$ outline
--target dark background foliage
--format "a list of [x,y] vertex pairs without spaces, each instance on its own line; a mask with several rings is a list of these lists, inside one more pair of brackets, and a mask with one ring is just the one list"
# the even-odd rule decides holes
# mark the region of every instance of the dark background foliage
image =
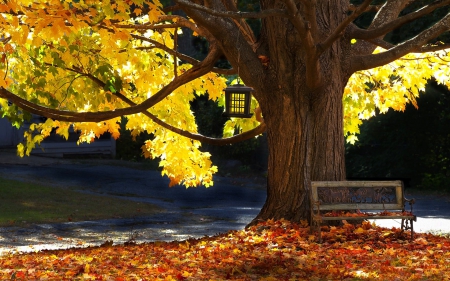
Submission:
[[358,137],[359,141],[352,145],[346,144],[346,162],[348,178],[382,178],[403,179],[408,184],[415,187],[437,189],[450,188],[450,91],[444,86],[431,81],[426,88],[426,93],[422,94],[418,101],[419,110],[408,104],[404,112],[389,110],[386,114],[381,114],[364,122],[361,127],[361,133]]

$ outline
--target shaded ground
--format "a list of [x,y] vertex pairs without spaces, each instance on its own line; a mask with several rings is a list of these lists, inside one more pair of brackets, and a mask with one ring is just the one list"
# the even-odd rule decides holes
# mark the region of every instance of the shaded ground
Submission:
[[265,199],[264,179],[258,178],[236,179],[219,177],[215,178],[215,185],[207,189],[203,187],[196,188],[168,187],[169,180],[162,177],[158,171],[142,170],[140,165],[113,160],[92,160],[86,161],[44,158],[40,157],[19,158],[10,150],[0,151],[0,177],[34,182],[59,187],[76,187],[80,192],[96,194],[155,204],[163,208],[163,212],[150,217],[139,217],[128,219],[115,219],[90,222],[69,222],[65,223],[32,225],[25,227],[0,227],[0,252],[63,248],[68,247],[98,245],[111,240],[115,243],[123,243],[130,240],[138,242],[161,240],[180,240],[225,232],[232,229],[242,229],[259,211]]
[[[183,187],[168,188],[168,179],[162,178],[159,172],[140,169],[139,165],[112,160],[91,160],[83,163],[78,160],[52,159],[39,157],[17,158],[12,150],[0,150],[0,177],[32,181],[60,187],[76,187],[81,192],[120,197],[130,200],[152,203],[162,207],[163,211],[153,216],[85,222],[69,222],[65,223],[32,225],[28,227],[0,227],[0,253],[12,251],[31,251],[43,249],[55,249],[71,247],[100,245],[108,241],[115,243],[134,242],[183,240],[192,237],[208,236],[234,229],[243,229],[259,211],[264,203],[266,197],[264,183],[264,179],[251,177],[243,179],[216,177],[214,186],[207,189],[203,187],[187,189]],[[414,212],[419,217],[415,227],[416,232],[450,232],[450,199],[442,197],[411,194],[407,197],[415,197],[417,202],[414,207]],[[400,227],[400,222],[393,220],[379,220],[377,224],[388,227]]]

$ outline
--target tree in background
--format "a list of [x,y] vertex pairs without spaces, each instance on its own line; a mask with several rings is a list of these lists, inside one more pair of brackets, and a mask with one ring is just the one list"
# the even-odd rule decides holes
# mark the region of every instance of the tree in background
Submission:
[[[371,117],[377,108],[382,112],[390,108],[403,110],[408,101],[414,102],[419,91],[433,75],[438,82],[447,84],[449,54],[444,50],[450,46],[435,39],[449,30],[450,16],[447,11],[432,25],[400,43],[394,44],[383,40],[387,34],[418,19],[450,6],[450,0],[421,1],[401,0],[376,1],[318,0],[260,0],[257,11],[240,10],[233,0],[174,0],[175,5],[163,7],[158,0],[76,1],[41,1],[18,0],[0,4],[2,30],[1,91],[3,115],[12,116],[14,122],[20,123],[27,111],[50,118],[44,123],[32,125],[18,153],[26,153],[54,128],[60,135],[66,135],[71,124],[82,133],[80,141],[90,141],[107,130],[115,137],[119,137],[118,124],[120,116],[127,116],[127,127],[134,135],[145,130],[155,137],[145,142],[144,152],[147,157],[161,157],[162,173],[170,178],[171,185],[180,184],[191,186],[212,184],[212,174],[218,170],[210,161],[210,155],[199,150],[201,143],[226,144],[254,137],[266,131],[269,151],[267,187],[267,201],[255,221],[282,218],[295,221],[309,218],[309,186],[311,180],[344,180],[346,175],[345,166],[344,132],[349,142],[355,142],[361,119]],[[207,93],[212,100],[221,99],[226,80],[221,75],[239,75],[245,84],[255,89],[253,108],[258,113],[250,120],[232,119],[224,125],[224,140],[199,135],[189,105],[195,93]],[[183,54],[177,49],[178,34],[183,26],[208,42],[208,53],[201,61]],[[257,36],[245,19],[257,19],[260,31]],[[369,17],[368,26],[359,26],[353,22],[361,17]],[[223,69],[216,63],[225,57],[232,69]],[[404,12],[419,2],[423,7]],[[180,9],[186,16],[174,15]],[[7,99],[15,105],[8,106]]]

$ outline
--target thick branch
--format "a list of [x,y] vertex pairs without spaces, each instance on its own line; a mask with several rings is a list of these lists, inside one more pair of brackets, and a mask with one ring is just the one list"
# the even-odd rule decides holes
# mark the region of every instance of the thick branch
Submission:
[[296,6],[296,5],[293,0],[281,0],[286,4],[287,8],[287,13],[289,17],[290,22],[291,22],[299,33],[303,40],[309,50],[314,49],[314,44],[310,31],[310,23],[306,21],[302,18],[300,13]]
[[443,50],[450,49],[450,43],[446,43],[444,44],[440,44],[425,46],[421,48],[420,49],[417,53],[421,53],[434,52]]
[[[381,5],[370,5],[362,12],[378,12],[381,7]],[[351,6],[350,4],[349,11],[353,12],[360,8],[360,6],[357,6],[352,4]]]
[[387,22],[389,22],[397,18],[398,18],[399,13],[412,1],[410,0],[388,0],[379,10],[371,24],[368,29],[374,29],[379,27]]
[[450,24],[450,14],[448,14],[440,21],[428,29],[422,32],[417,36],[398,45],[392,48],[385,52],[377,54],[372,55],[360,56],[356,56],[352,61],[352,71],[354,72],[360,70],[369,69],[383,65],[391,62],[409,53],[414,52],[420,52],[426,43],[430,40],[436,37],[445,31],[449,30]]
[[383,36],[397,28],[398,28],[407,23],[411,22],[428,14],[434,11],[438,8],[446,6],[450,4],[450,0],[436,2],[416,11],[391,21],[386,22],[382,24],[378,27],[374,29],[366,30],[357,28],[353,28],[349,34],[350,38],[361,39],[372,39],[377,38]]
[[320,35],[317,19],[316,12],[317,6],[316,8],[317,0],[303,0],[302,3],[305,7],[304,13],[305,19],[309,24],[312,36],[316,42],[317,41],[321,38],[319,38],[319,33]]
[[242,12],[222,11],[218,11],[190,2],[186,0],[175,0],[180,6],[184,6],[193,9],[204,12],[211,15],[219,17],[237,19],[254,18],[258,19],[272,16],[276,16],[287,17],[286,11],[282,10],[266,10],[258,12]]
[[[443,50],[450,49],[450,43],[443,43],[441,44],[433,44],[424,46],[415,51],[411,52],[412,53],[423,53],[434,52]],[[394,45],[382,40],[370,40],[369,42],[375,45],[383,48],[387,50],[392,48],[395,46]]]
[[[321,43],[319,44],[319,48],[322,52],[329,48],[336,40],[342,36],[346,28],[359,16],[363,13],[372,1],[373,0],[365,0],[356,10],[352,12],[352,14],[345,18],[345,20],[339,24],[339,25],[332,33],[332,34]],[[355,37],[350,37],[353,38]]]
[[308,88],[313,89],[318,87],[321,83],[321,79],[318,60],[319,53],[311,33],[310,23],[303,20],[293,0],[281,0],[286,4],[290,22],[293,24],[302,39],[303,44],[306,55],[305,61],[306,65],[306,84]]
[[[261,124],[257,127],[251,130],[232,137],[226,138],[213,138],[209,137],[199,134],[192,133],[178,128],[164,122],[147,110],[142,112],[145,116],[149,117],[152,121],[161,126],[182,136],[205,143],[213,145],[224,145],[231,144],[246,140],[261,134],[266,130],[266,126],[261,116],[260,109],[258,112],[259,120],[258,120]],[[124,95],[118,92],[113,94],[131,106],[135,106],[138,105]],[[95,77],[89,74],[85,74],[88,78],[94,81],[99,87],[104,88],[106,84],[102,81]],[[73,70],[78,73],[80,72]]]
[[[147,110],[142,113],[148,117],[154,122],[159,125],[165,128],[182,136],[205,143],[213,145],[223,145],[232,144],[246,140],[261,134],[266,130],[266,126],[261,116],[261,111],[258,107],[258,110],[254,113],[257,114],[257,119],[261,124],[257,127],[251,130],[232,137],[226,138],[213,138],[209,137],[199,134],[192,133],[178,128],[164,122],[154,115]],[[96,77],[90,74],[86,74],[74,69],[67,69],[76,73],[87,77],[97,84],[99,87],[103,88],[107,85],[105,83]],[[118,92],[115,92],[114,95],[122,100],[126,103],[131,106],[135,106],[138,105],[124,95]]]

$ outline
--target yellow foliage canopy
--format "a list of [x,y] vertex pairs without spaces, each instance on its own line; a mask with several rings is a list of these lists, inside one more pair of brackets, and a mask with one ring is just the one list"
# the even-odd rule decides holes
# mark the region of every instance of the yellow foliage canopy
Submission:
[[[154,24],[167,24],[158,20],[162,14],[160,1],[120,1],[104,1],[9,1],[5,4],[0,4],[2,30],[0,44],[1,65],[0,72],[0,85],[17,95],[36,104],[70,112],[104,111],[120,109],[129,106],[125,100],[138,104],[146,100],[190,68],[189,64],[178,65],[175,72],[174,64],[180,62],[168,51],[174,47],[174,28],[153,30],[144,26]],[[200,143],[175,134],[160,127],[143,113],[127,116],[128,121],[127,128],[135,134],[145,131],[154,135],[154,139],[147,141],[144,150],[145,156],[161,158],[162,173],[171,179],[171,185],[182,184],[187,186],[212,185],[212,174],[218,170],[209,160],[210,154],[199,151]],[[225,86],[225,79],[210,73],[177,88],[168,96],[151,108],[150,113],[173,126],[194,133],[198,132],[194,117],[188,104],[198,93],[220,93]],[[55,129],[57,133],[67,138],[69,126],[82,133],[78,142],[91,142],[107,131],[115,138],[119,137],[119,117],[99,123],[67,123],[48,119],[45,123],[33,124],[25,134],[25,142],[17,147],[20,155],[29,155],[32,149]],[[0,100],[4,115],[14,115],[17,111],[4,100]],[[137,24],[142,28],[129,28]],[[217,94],[212,94],[211,98],[217,99]]]
[[[376,114],[376,108],[381,113],[385,113],[390,108],[399,111],[404,111],[407,103],[410,102],[418,109],[416,100],[423,91],[428,80],[433,78],[439,83],[450,87],[450,83],[448,79],[448,73],[450,73],[450,66],[448,62],[450,58],[448,51],[437,51],[433,52],[420,54],[411,53],[389,64],[373,69],[358,72],[352,75],[345,89],[343,100],[344,108],[344,132],[347,137],[347,142],[354,143],[357,139],[356,135],[359,133],[359,125],[362,124],[362,120],[368,119]],[[382,48],[377,48],[374,53],[385,51]]]
[[[212,186],[212,176],[218,169],[212,165],[209,154],[199,151],[200,143],[174,133],[156,124],[152,116],[172,126],[191,133],[197,133],[197,125],[188,103],[195,97],[194,93],[201,94],[208,92],[211,99],[223,99],[222,90],[226,87],[225,78],[211,72],[190,81],[178,82],[178,78],[188,72],[196,64],[181,63],[177,53],[173,51],[175,38],[180,31],[177,17],[165,15],[158,0],[77,1],[41,0],[17,0],[0,3],[0,77],[0,86],[33,104],[70,113],[85,112],[116,111],[160,96],[162,89],[170,88],[170,94],[164,95],[146,111],[126,116],[127,120],[126,128],[136,135],[144,131],[155,136],[144,144],[143,149],[144,156],[161,158],[162,173],[170,178],[171,185],[183,184],[187,187],[201,185]],[[441,83],[447,83],[448,63],[448,53],[442,52],[418,55],[411,54],[395,62],[379,68],[356,73],[349,81],[343,98],[345,110],[344,129],[348,141],[355,142],[361,120],[374,115],[376,107],[382,112],[390,108],[403,111],[407,102],[414,102],[427,80],[433,76]],[[71,123],[49,119],[43,123],[33,125],[25,134],[25,142],[17,147],[20,155],[26,155],[53,130],[67,138],[70,125],[81,133],[79,142],[91,142],[105,132],[111,133],[114,138],[119,137],[118,117],[98,123]],[[254,117],[250,119],[231,119],[224,128],[224,137],[255,128],[259,123]],[[0,98],[1,113],[13,119],[18,126],[27,114]],[[253,110],[258,106],[255,99],[252,105]]]

